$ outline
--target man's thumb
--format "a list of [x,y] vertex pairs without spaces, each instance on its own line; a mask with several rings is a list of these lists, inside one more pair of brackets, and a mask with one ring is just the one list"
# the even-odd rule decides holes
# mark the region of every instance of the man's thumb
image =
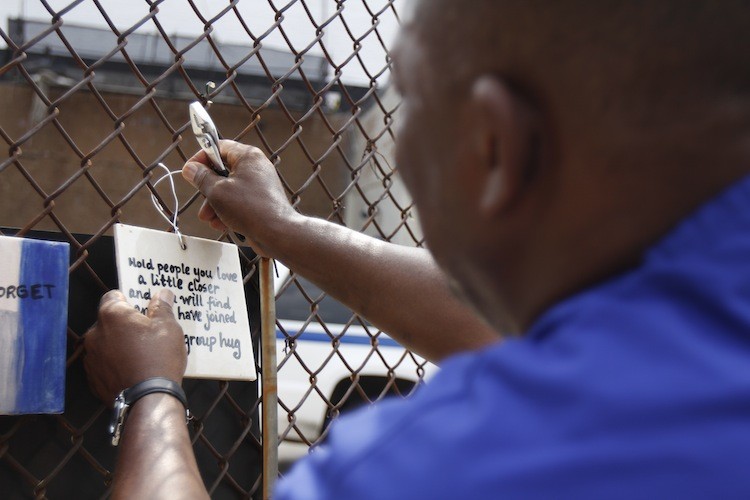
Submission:
[[166,319],[174,319],[173,306],[175,299],[174,293],[167,289],[161,289],[151,299],[148,306],[148,317],[152,319],[157,319],[161,320]]
[[182,167],[182,176],[195,187],[205,196],[208,197],[209,192],[217,180],[222,178],[213,172],[205,165],[196,161],[189,161]]

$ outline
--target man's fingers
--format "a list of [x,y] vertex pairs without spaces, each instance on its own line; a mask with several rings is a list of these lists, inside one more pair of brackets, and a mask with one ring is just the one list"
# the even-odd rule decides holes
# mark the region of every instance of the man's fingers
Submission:
[[189,161],[183,166],[182,173],[183,177],[201,192],[205,196],[208,198],[211,190],[216,182],[223,178],[214,172],[203,163],[195,161]]
[[175,298],[174,293],[167,289],[161,289],[153,296],[148,306],[148,317],[155,320],[171,319],[174,320],[173,306]]
[[216,230],[220,231],[224,231],[228,229],[228,227],[218,218],[214,218],[216,219],[212,219],[209,223],[210,227]]
[[244,148],[249,146],[230,140],[223,139],[219,141],[219,147],[222,160],[231,168],[233,168],[237,162]]
[[110,290],[101,297],[99,305],[100,309],[106,305],[111,303],[122,302],[127,302],[127,299],[123,293],[119,290]]
[[96,376],[94,374],[96,370],[91,361],[84,360],[84,365],[87,375],[89,386],[94,394],[100,399],[106,402],[110,407],[112,404],[112,400],[109,396],[102,381]]
[[208,223],[214,229],[222,231],[227,229],[227,226],[223,223],[206,199],[198,212],[198,218],[203,221]]
[[233,170],[241,163],[252,164],[256,165],[268,162],[267,158],[259,148],[229,140],[219,140],[219,146],[221,155],[228,167]]
[[86,363],[87,353],[92,349],[97,335],[96,334],[98,323],[94,323],[94,325],[87,330],[83,336],[83,359],[85,365]]
[[211,162],[205,150],[199,149],[193,156],[186,161],[189,162],[198,162],[210,167]]
[[118,311],[128,311],[132,309],[132,307],[128,302],[126,297],[120,290],[111,290],[103,295],[100,301],[99,310],[99,321],[105,321],[105,318],[120,314]]
[[202,205],[198,212],[198,216],[201,221],[209,222],[218,217],[215,211],[208,202],[209,201],[205,200]]

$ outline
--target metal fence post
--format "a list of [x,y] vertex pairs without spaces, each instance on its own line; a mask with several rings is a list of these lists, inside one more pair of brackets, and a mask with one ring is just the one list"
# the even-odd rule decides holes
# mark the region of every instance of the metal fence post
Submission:
[[277,389],[276,333],[275,303],[273,266],[269,258],[261,258],[260,263],[261,317],[261,353],[262,411],[262,461],[263,481],[262,494],[264,499],[269,499],[273,490],[273,486],[278,475],[278,432],[277,409],[278,398]]

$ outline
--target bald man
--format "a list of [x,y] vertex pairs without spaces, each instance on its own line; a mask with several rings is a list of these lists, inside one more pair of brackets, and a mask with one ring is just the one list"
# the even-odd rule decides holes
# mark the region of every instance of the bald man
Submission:
[[[202,154],[189,161],[182,172],[208,199],[200,215],[214,227],[230,227],[246,234],[258,252],[281,260],[420,348],[422,332],[409,336],[411,315],[435,314],[435,324],[448,320],[453,333],[438,335],[433,357],[443,360],[441,372],[411,400],[385,403],[341,419],[334,425],[327,443],[298,464],[278,486],[276,498],[750,498],[750,236],[750,47],[750,5],[741,1],[623,0],[423,0],[407,16],[393,55],[395,81],[403,97],[398,136],[398,166],[419,208],[430,252],[399,250],[292,211],[269,163],[256,149],[228,141],[221,144],[232,173],[227,179],[212,174]],[[134,497],[205,495],[189,446],[182,405],[170,394],[156,393],[135,403],[125,424],[115,491]],[[98,326],[87,337],[89,374],[104,400],[149,374],[181,381],[180,364],[169,294],[155,300],[151,318],[137,317],[119,295],[105,296]],[[118,359],[115,347],[138,335],[155,335],[164,361]],[[344,276],[361,270],[377,291],[391,288],[399,301],[372,295],[361,285],[327,276],[340,267]],[[483,325],[445,291],[451,288],[498,332],[518,334],[498,344]],[[292,233],[307,246],[295,249],[284,235]]]

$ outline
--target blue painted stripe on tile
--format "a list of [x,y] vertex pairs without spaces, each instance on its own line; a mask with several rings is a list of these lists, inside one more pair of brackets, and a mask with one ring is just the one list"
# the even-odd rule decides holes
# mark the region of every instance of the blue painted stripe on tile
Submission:
[[52,292],[54,300],[42,299],[38,300],[28,299],[20,301],[21,330],[23,366],[20,385],[16,401],[17,411],[23,413],[55,413],[64,411],[65,359],[67,315],[69,245],[61,243],[43,242],[32,240],[24,240],[22,248],[20,278],[21,283],[29,284],[39,283],[56,285]]

